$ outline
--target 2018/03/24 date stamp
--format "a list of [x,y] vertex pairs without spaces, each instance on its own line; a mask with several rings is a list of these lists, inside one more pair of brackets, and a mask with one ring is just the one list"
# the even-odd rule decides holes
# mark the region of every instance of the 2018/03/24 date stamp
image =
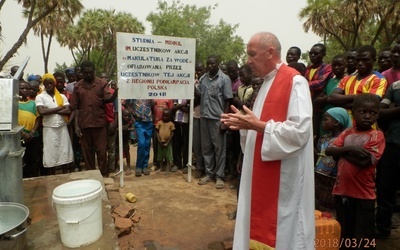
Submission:
[[339,248],[343,247],[350,248],[362,248],[360,247],[367,248],[374,248],[376,247],[376,243],[375,239],[363,238],[358,239],[356,238],[341,238],[340,240],[338,239],[315,239],[315,248],[319,248],[330,247]]

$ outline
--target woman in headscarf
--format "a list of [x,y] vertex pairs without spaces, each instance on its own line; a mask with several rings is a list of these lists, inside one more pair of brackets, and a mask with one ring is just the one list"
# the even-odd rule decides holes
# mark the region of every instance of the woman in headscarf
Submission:
[[43,153],[43,164],[47,171],[47,175],[55,174],[56,167],[61,166],[64,172],[67,169],[66,166],[73,161],[73,152],[67,126],[67,120],[66,116],[70,114],[71,112],[68,101],[65,95],[59,93],[56,87],[56,80],[52,74],[47,73],[42,77],[45,90],[37,96],[35,101],[38,113],[43,117],[43,142],[44,146]]
[[352,122],[348,112],[343,108],[339,107],[335,107],[327,110],[324,114],[322,120],[322,129],[328,133],[319,138],[316,149],[316,153],[317,159],[315,169],[315,206],[317,210],[328,211],[335,212],[335,202],[331,192],[336,179],[337,171],[337,164],[333,157],[325,155],[325,150],[336,138],[345,129],[352,126]]

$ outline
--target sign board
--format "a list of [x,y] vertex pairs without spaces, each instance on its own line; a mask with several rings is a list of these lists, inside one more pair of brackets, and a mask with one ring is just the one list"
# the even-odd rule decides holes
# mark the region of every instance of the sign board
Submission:
[[192,99],[194,96],[194,85],[195,79],[194,75],[195,59],[195,39],[191,38],[183,38],[163,36],[158,36],[128,33],[117,33],[117,52],[119,99]]

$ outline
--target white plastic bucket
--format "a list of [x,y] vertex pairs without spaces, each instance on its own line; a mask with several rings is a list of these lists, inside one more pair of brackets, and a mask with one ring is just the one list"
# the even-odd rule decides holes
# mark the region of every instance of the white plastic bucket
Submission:
[[52,200],[58,219],[61,238],[62,243],[65,247],[74,248],[90,244],[98,240],[101,236],[103,232],[102,219],[102,209],[101,202],[102,186],[100,182],[96,180],[77,180],[60,185],[53,190]]

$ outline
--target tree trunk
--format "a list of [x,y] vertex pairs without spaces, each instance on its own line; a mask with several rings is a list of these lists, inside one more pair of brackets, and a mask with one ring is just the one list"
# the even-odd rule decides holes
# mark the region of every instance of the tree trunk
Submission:
[[[25,28],[17,41],[1,60],[0,63],[0,71],[2,70],[5,65],[13,56],[18,50],[21,46],[26,40],[28,34],[33,26],[35,26],[38,22],[49,14],[56,8],[57,4],[56,2],[54,5],[44,12],[37,18],[33,20],[29,19],[27,20],[29,20]],[[32,8],[30,12],[33,12]]]
[[51,31],[48,39],[47,50],[46,52],[44,45],[44,38],[43,34],[41,34],[42,52],[45,73],[49,73],[48,64],[50,51],[52,39],[53,33],[52,29]]

